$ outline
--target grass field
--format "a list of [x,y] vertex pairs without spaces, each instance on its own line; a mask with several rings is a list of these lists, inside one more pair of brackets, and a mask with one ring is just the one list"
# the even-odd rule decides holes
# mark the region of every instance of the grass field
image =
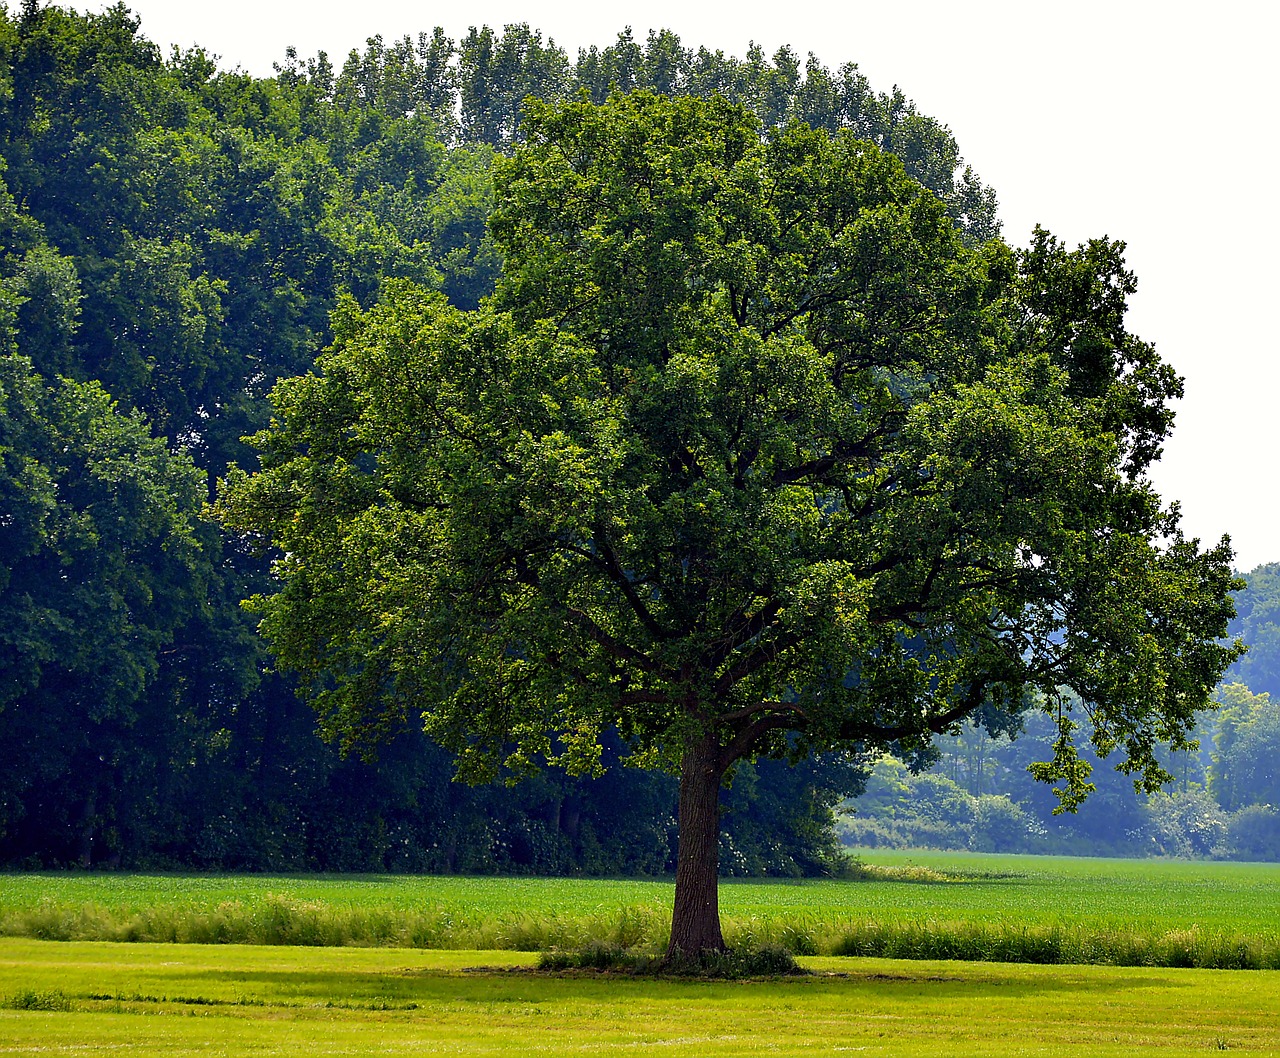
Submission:
[[[873,878],[861,881],[723,882],[720,901],[728,941],[742,946],[781,945],[796,953],[1272,969],[1280,968],[1280,865],[913,853],[867,854]],[[597,940],[649,948],[663,947],[669,926],[671,887],[667,882],[518,878],[223,876],[109,874],[0,874],[0,934],[44,939],[392,946],[444,949],[540,950]]]
[[[1194,923],[1253,929],[1280,924],[1280,864],[993,855],[972,853],[873,850],[861,854],[868,866],[890,868],[880,880],[721,881],[721,909],[729,916],[808,913],[927,916],[956,915],[990,921],[1015,916],[1031,923],[1064,919],[1154,921],[1183,927]],[[341,908],[404,912],[435,909],[474,919],[523,913],[532,907],[550,915],[610,912],[621,907],[666,908],[672,898],[669,881],[579,879],[347,875],[321,876],[41,873],[0,875],[0,923],[45,903],[76,907],[91,904],[120,913],[137,913],[160,906],[210,911],[229,904],[255,905],[274,895]]]
[[977,964],[822,958],[804,960],[819,974],[805,979],[716,983],[510,973],[533,959],[519,953],[46,942],[0,939],[0,1053],[7,1055],[316,1055],[508,1055],[645,1053],[709,1056],[760,1054],[979,1055],[1200,1055],[1217,1049],[1280,1054],[1280,973]]

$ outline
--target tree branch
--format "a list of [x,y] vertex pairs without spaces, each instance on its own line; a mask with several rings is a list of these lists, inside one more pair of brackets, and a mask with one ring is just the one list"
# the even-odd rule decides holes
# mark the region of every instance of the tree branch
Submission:
[[670,679],[675,675],[664,668],[642,651],[619,640],[605,631],[587,613],[545,593],[536,572],[528,564],[523,555],[518,555],[513,558],[518,581],[536,590],[548,604],[570,623],[578,627],[611,657],[621,661],[631,662],[644,671]]
[[646,629],[658,639],[670,639],[677,635],[663,628],[636,592],[630,578],[622,568],[610,543],[603,525],[597,524],[593,533],[593,540],[596,544],[598,555],[594,556],[622,592],[631,608]]
[[889,436],[900,425],[892,420],[902,417],[900,412],[892,412],[883,416],[879,425],[873,430],[855,442],[837,443],[831,453],[792,467],[780,469],[774,473],[773,482],[776,486],[795,483],[806,478],[823,475],[852,459],[869,455],[874,442]]
[[[782,603],[778,600],[769,600],[752,617],[747,618],[741,606],[726,621],[726,632],[723,638],[706,649],[699,659],[706,669],[713,670],[722,665],[735,650],[759,636],[776,618],[782,608]],[[737,627],[733,627],[736,622],[743,622]]]
[[987,683],[976,681],[970,684],[969,691],[959,703],[949,710],[922,718],[923,723],[915,725],[900,724],[896,726],[882,726],[874,723],[848,722],[839,728],[840,740],[859,741],[891,741],[918,736],[926,732],[937,734],[968,716],[980,706],[987,690]]
[[801,637],[793,633],[788,633],[779,636],[760,646],[735,666],[717,679],[713,687],[713,694],[722,698],[736,684],[774,660],[783,652],[801,641]]
[[759,739],[770,731],[796,728],[801,721],[793,714],[771,713],[761,717],[746,727],[732,738],[721,750],[720,761],[722,769],[728,767],[736,761],[749,754]]

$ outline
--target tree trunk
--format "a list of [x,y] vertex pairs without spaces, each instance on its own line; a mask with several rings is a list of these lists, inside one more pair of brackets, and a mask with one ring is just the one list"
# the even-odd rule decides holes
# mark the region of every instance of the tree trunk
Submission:
[[722,951],[725,947],[720,925],[718,906],[719,794],[723,771],[719,763],[719,748],[713,739],[705,738],[683,751],[678,810],[678,847],[673,916],[668,958],[680,954],[695,956],[706,950]]

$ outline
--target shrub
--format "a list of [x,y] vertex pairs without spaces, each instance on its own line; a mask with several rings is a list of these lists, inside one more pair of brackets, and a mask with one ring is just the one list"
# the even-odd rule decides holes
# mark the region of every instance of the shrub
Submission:
[[1229,855],[1236,859],[1270,861],[1280,860],[1280,810],[1270,805],[1250,805],[1242,808],[1228,819],[1224,843]]
[[1227,817],[1209,795],[1201,791],[1191,791],[1173,795],[1161,793],[1152,796],[1147,808],[1150,828],[1159,850],[1166,855],[1192,857],[1211,855],[1223,845],[1227,831]]

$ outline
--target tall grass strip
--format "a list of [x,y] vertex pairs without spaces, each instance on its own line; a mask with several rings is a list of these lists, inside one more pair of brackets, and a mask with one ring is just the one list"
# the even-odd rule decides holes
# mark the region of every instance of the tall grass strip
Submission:
[[[255,901],[228,901],[206,910],[163,905],[132,910],[93,904],[70,905],[46,898],[33,908],[12,910],[0,917],[0,935],[50,940],[423,948],[542,952],[603,946],[632,951],[658,952],[666,948],[670,927],[669,910],[651,904],[576,915],[557,911],[467,913],[452,909],[410,910],[364,906],[344,907],[275,893]],[[1232,969],[1280,969],[1280,932],[1141,924],[990,921],[925,917],[876,918],[809,912],[723,916],[727,945],[744,951],[781,950],[797,956],[823,955],[1000,962]]]

